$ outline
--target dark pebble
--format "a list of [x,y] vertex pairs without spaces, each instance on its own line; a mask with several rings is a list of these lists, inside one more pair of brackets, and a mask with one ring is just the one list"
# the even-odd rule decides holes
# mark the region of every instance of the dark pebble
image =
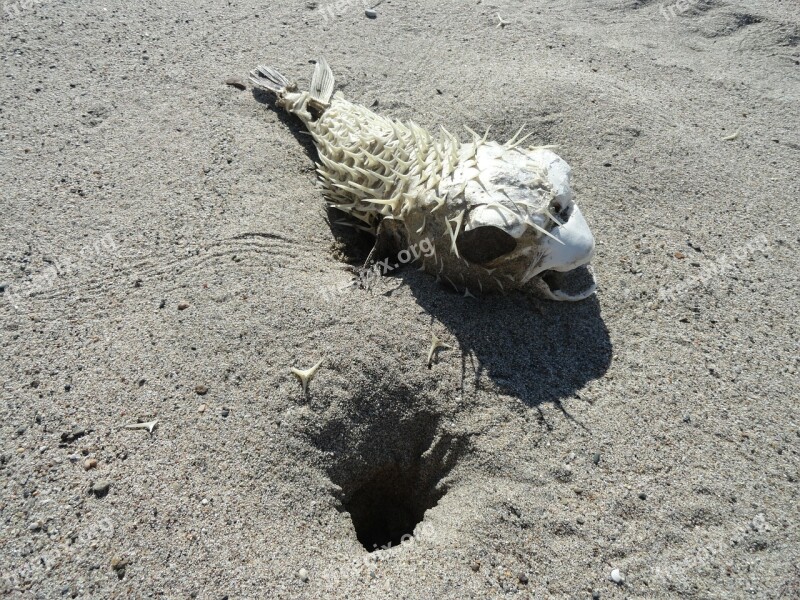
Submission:
[[74,426],[70,432],[65,432],[61,434],[61,443],[69,443],[73,442],[82,437],[92,430],[87,431],[85,428],[78,426]]
[[223,408],[221,413],[223,417],[228,417],[230,413],[229,409],[224,407]]
[[245,82],[239,77],[234,76],[226,79],[225,81],[226,85],[232,86],[239,90],[246,90],[247,86]]
[[108,494],[110,487],[110,482],[103,480],[95,482],[91,489],[92,493],[98,498],[103,498]]
[[200,385],[195,386],[194,390],[197,395],[205,395],[208,391],[208,387],[202,384]]

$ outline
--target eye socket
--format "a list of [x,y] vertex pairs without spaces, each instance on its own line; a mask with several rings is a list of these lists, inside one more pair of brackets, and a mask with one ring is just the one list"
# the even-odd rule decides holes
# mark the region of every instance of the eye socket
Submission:
[[456,243],[459,252],[468,262],[479,264],[486,264],[516,249],[516,239],[498,227],[490,226],[483,226],[467,231],[463,231],[458,237]]
[[565,204],[559,201],[555,200],[550,205],[549,209],[554,216],[564,222],[568,221],[571,214],[571,207],[569,204]]

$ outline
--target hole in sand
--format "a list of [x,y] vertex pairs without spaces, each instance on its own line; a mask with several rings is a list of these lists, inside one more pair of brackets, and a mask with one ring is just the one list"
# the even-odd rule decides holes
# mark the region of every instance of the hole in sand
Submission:
[[401,399],[396,393],[380,400],[369,398],[356,400],[350,407],[352,413],[325,421],[313,434],[314,443],[327,457],[326,469],[331,480],[339,489],[336,494],[340,511],[349,513],[356,537],[368,552],[396,547],[418,532],[431,530],[424,524],[427,511],[436,506],[446,493],[451,470],[469,446],[466,439],[447,432],[439,424],[439,416],[426,411],[417,412],[405,394]]
[[426,510],[433,508],[444,494],[444,490],[438,490],[428,482],[420,481],[420,472],[418,467],[405,468],[397,463],[378,468],[356,489],[349,496],[342,506],[350,513],[357,538],[368,551],[391,548],[409,540],[414,534],[415,527],[422,521]]

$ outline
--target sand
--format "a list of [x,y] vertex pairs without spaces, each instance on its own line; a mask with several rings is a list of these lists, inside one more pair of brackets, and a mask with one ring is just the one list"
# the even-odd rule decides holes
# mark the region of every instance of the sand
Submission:
[[[157,2],[7,1],[2,19],[0,222],[0,411],[0,588],[11,598],[497,598],[792,598],[800,596],[798,509],[798,251],[800,147],[800,12],[796,1],[738,0],[566,0],[561,2],[384,0],[369,19],[361,2]],[[313,153],[298,121],[277,113],[262,95],[224,83],[266,63],[305,84],[316,56],[326,56],[346,97],[390,116],[468,135],[463,124],[504,141],[526,123],[536,144],[555,144],[572,167],[578,200],[598,242],[596,297],[573,305],[516,295],[463,299],[410,265],[364,289],[354,289],[343,256],[355,261],[364,244],[330,221],[315,185]],[[305,396],[290,371],[324,359]],[[432,333],[449,346],[426,363]],[[156,419],[153,433],[123,426]]]

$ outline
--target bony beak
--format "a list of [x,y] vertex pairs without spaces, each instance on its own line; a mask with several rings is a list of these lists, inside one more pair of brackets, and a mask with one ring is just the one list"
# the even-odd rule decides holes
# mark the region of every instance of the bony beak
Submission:
[[550,270],[562,272],[570,271],[589,262],[593,256],[595,245],[593,236],[578,206],[573,204],[571,213],[567,222],[551,230],[550,235],[541,239],[542,258],[525,273],[522,282],[526,283],[542,272]]
[[566,272],[588,263],[594,255],[595,245],[593,236],[578,206],[574,205],[570,216],[567,222],[551,231],[555,240],[549,239],[542,240],[547,252],[542,262],[544,270],[551,270]]

